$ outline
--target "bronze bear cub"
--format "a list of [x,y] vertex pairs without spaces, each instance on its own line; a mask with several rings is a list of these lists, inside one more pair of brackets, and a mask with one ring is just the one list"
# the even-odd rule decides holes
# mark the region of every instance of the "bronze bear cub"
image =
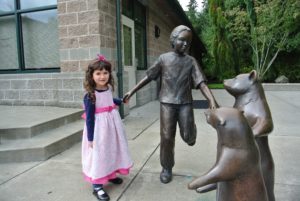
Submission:
[[259,151],[253,135],[252,130],[242,112],[235,108],[228,108],[223,107],[213,110],[209,110],[205,113],[207,121],[210,125],[216,129],[218,136],[218,154],[216,163],[208,172],[191,182],[188,186],[189,189],[197,189],[198,192],[203,192],[202,188],[207,189],[207,186],[217,184],[217,201],[268,201],[266,190],[261,171]]
[[274,190],[274,164],[268,141],[268,135],[273,129],[273,123],[271,114],[265,95],[262,85],[257,76],[257,72],[254,70],[249,73],[245,74],[241,74],[232,79],[224,80],[224,87],[231,95],[235,97],[234,107],[244,112],[244,114],[248,121],[251,127],[260,151],[262,171],[265,184],[267,190],[268,196],[269,201],[275,201]]

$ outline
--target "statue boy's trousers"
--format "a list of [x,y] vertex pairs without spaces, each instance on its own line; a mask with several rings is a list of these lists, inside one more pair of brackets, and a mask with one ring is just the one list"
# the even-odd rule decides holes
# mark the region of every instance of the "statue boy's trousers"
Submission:
[[194,117],[193,108],[192,104],[173,104],[161,103],[160,110],[160,133],[161,137],[160,152],[160,156],[161,166],[166,169],[171,170],[174,165],[174,151],[176,130],[177,122],[178,122],[181,137],[187,144],[192,145],[196,142],[196,127],[194,121]]

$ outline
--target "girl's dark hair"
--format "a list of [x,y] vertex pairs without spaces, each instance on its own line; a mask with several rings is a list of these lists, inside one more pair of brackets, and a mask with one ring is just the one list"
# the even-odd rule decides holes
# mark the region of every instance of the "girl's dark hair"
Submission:
[[95,90],[96,84],[93,79],[93,74],[95,70],[103,70],[103,69],[109,72],[109,79],[107,84],[111,85],[111,86],[114,91],[114,80],[112,74],[112,69],[111,65],[108,61],[104,60],[99,60],[98,58],[94,60],[89,64],[87,69],[85,73],[84,87],[89,97],[92,101],[94,103],[96,98],[95,97]]

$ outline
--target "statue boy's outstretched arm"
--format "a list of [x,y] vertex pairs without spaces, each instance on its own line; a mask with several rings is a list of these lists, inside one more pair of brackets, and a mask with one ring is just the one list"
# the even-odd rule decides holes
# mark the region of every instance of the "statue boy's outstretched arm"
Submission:
[[123,102],[127,103],[132,95],[134,95],[134,93],[135,93],[140,89],[150,82],[152,80],[146,75],[137,85],[124,95],[123,100]]
[[211,91],[208,87],[206,83],[205,82],[201,82],[200,85],[200,89],[202,93],[209,102],[209,108],[211,109],[215,109],[219,107],[219,106],[214,97]]

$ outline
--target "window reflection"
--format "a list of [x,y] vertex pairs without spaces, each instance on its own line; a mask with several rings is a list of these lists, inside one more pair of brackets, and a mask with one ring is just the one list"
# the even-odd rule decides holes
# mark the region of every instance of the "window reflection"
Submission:
[[14,4],[14,0],[0,0],[0,14],[6,12],[13,11],[15,8]]
[[45,6],[55,5],[57,4],[57,0],[20,0],[21,5],[21,9],[25,9],[38,7]]
[[15,28],[16,24],[15,21],[14,16],[7,16],[5,17],[1,17],[0,20],[0,66],[0,70],[7,69],[17,69],[18,67],[17,47],[16,40],[17,42],[16,36],[16,32]]
[[26,69],[30,68],[36,68],[59,67],[59,55],[57,50],[59,49],[58,38],[58,31],[57,10],[49,10],[47,11],[36,12],[23,14],[21,15],[22,21],[23,38],[24,48],[25,65]]

